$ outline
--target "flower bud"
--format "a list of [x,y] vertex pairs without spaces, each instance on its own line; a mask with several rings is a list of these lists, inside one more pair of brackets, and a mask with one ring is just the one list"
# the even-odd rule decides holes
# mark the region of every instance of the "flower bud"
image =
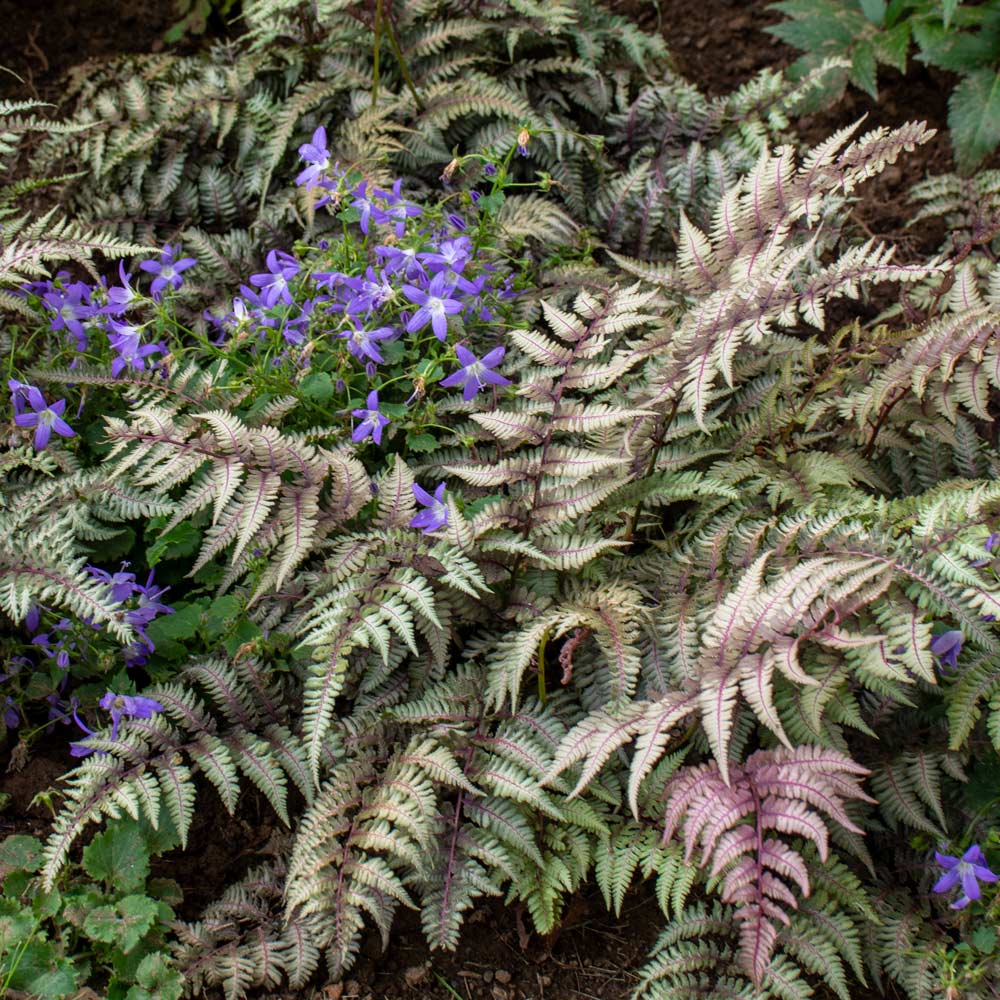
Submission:
[[452,159],[444,169],[441,175],[441,180],[445,185],[450,183],[455,172],[458,168],[460,164],[460,159],[456,157]]

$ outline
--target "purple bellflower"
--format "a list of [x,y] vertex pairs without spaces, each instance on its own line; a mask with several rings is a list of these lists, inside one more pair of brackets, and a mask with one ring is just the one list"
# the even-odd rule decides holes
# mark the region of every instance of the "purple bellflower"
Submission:
[[8,380],[8,386],[11,392],[12,403],[15,415],[22,413],[26,407],[30,405],[29,401],[32,393],[37,393],[39,398],[41,398],[41,394],[39,390],[24,382],[12,378]]
[[448,508],[445,502],[445,484],[443,480],[437,487],[433,496],[417,484],[413,484],[413,493],[418,502],[426,508],[414,515],[410,522],[411,527],[422,529],[425,535],[445,526],[448,522]]
[[355,429],[352,435],[352,441],[358,443],[370,436],[376,445],[381,445],[383,428],[391,422],[378,409],[379,403],[377,391],[373,390],[367,396],[366,409],[357,409],[352,411],[353,415],[361,421]]
[[396,237],[401,237],[405,234],[406,218],[422,215],[420,207],[406,201],[401,197],[401,178],[396,178],[391,191],[376,191],[387,201],[386,221],[394,222],[394,229]]
[[1000,532],[993,532],[988,537],[984,546],[986,552],[991,554],[990,557],[977,560],[972,562],[971,565],[978,568],[987,565],[993,561],[992,553],[1000,544]]
[[17,728],[20,722],[20,714],[16,704],[11,696],[6,696],[5,701],[2,707],[2,717],[4,726],[8,729],[13,729]]
[[283,251],[272,249],[266,258],[267,273],[254,274],[249,278],[251,285],[260,289],[260,304],[267,308],[273,307],[280,301],[293,306],[294,300],[287,283],[300,272],[300,263],[289,254]]
[[304,185],[307,190],[318,185],[323,175],[330,168],[330,153],[327,147],[327,137],[325,127],[321,126],[314,131],[311,141],[300,146],[298,152],[301,159],[308,165],[296,178],[296,185],[300,186]]
[[112,730],[111,739],[117,739],[119,725],[122,717],[145,718],[150,718],[153,714],[164,710],[163,705],[154,699],[139,696],[119,695],[109,691],[102,698],[99,703],[100,707],[110,712],[112,717]]
[[350,206],[359,210],[360,214],[359,224],[363,234],[368,235],[371,221],[377,224],[383,224],[389,221],[388,213],[376,206],[367,192],[368,186],[368,181],[363,181],[353,190],[354,198]]
[[418,253],[417,248],[408,248],[404,249],[392,246],[377,246],[375,250],[376,255],[384,261],[384,274],[391,274],[401,272],[403,277],[409,281],[421,281],[427,279],[427,274],[420,259],[423,255]]
[[951,904],[951,909],[961,909],[967,906],[970,902],[981,898],[980,881],[991,883],[998,881],[998,876],[987,867],[985,857],[979,845],[973,843],[960,858],[935,852],[934,857],[938,864],[944,869],[945,873],[933,886],[932,891],[936,893],[946,893],[961,883],[962,895]]
[[406,324],[406,330],[410,333],[419,332],[430,322],[434,335],[443,342],[447,339],[448,316],[461,312],[463,307],[461,302],[451,297],[453,287],[448,281],[444,272],[436,274],[425,291],[411,285],[403,285],[403,292],[407,299],[419,307]]
[[142,629],[160,614],[174,614],[174,609],[162,603],[159,599],[169,588],[161,588],[153,585],[154,571],[151,569],[145,585],[135,584],[132,591],[138,595],[138,602],[136,607],[126,612],[126,621],[134,627]]
[[[75,642],[69,640],[64,636],[51,637],[49,632],[33,636],[32,645],[37,646],[43,651],[45,656],[53,660],[60,669],[67,670],[70,665],[70,652],[76,648]],[[72,625],[69,619],[63,618],[56,625],[52,626],[52,632],[67,632],[71,630]]]
[[347,305],[347,313],[354,315],[371,312],[378,309],[392,301],[396,294],[396,290],[389,280],[384,271],[378,274],[369,265],[367,269],[365,278],[359,281],[355,295]]
[[131,597],[137,586],[135,574],[125,572],[125,568],[130,564],[123,562],[121,570],[113,574],[94,566],[85,567],[92,576],[103,581],[109,585],[112,600],[119,603],[126,601]]
[[176,259],[181,250],[179,243],[176,247],[168,243],[161,252],[161,260],[147,260],[140,263],[140,269],[154,276],[150,290],[152,296],[155,301],[159,302],[165,289],[169,286],[175,290],[180,288],[183,283],[182,273],[197,264],[197,260],[193,258],[186,258]]
[[[50,405],[47,404],[41,392],[33,386],[27,386],[23,389],[11,387],[15,410],[14,423],[21,428],[36,428],[34,438],[34,448],[39,451],[44,450],[48,444],[53,431],[64,437],[74,437],[75,433],[62,417],[66,407],[66,399],[61,399]],[[28,404],[32,412],[22,409],[18,412],[18,397]]]
[[68,285],[64,291],[54,286],[42,296],[42,300],[54,313],[50,326],[53,331],[65,330],[76,337],[78,350],[85,351],[87,344],[87,336],[83,326],[83,321],[93,316],[95,309],[90,301],[91,288],[83,282],[78,281]]
[[440,243],[437,253],[426,253],[422,254],[423,261],[432,267],[433,271],[449,270],[456,274],[461,273],[472,256],[472,244],[470,239],[464,235],[451,240],[445,240]]
[[384,359],[377,346],[377,342],[394,337],[397,331],[389,325],[373,330],[352,327],[340,332],[339,336],[346,341],[349,352],[359,361],[363,363],[370,360],[376,363],[383,363]]
[[456,351],[461,367],[455,372],[440,381],[441,386],[451,388],[463,384],[463,400],[470,401],[477,392],[488,384],[500,386],[510,384],[510,380],[491,370],[503,360],[505,350],[502,346],[495,348],[479,359],[463,346],[457,345]]
[[957,670],[957,659],[961,651],[964,638],[963,632],[956,630],[952,630],[933,637],[930,643],[930,649],[933,655],[938,659],[942,669]]
[[146,369],[145,358],[156,353],[164,353],[163,344],[141,344],[141,328],[112,319],[109,323],[109,344],[116,354],[111,367],[112,374],[115,378],[127,367],[139,371]]
[[120,261],[119,268],[120,286],[111,286],[107,292],[107,303],[98,311],[102,313],[114,316],[120,316],[130,308],[132,304],[141,298],[140,294],[131,284],[131,273],[126,273],[124,269],[124,262]]

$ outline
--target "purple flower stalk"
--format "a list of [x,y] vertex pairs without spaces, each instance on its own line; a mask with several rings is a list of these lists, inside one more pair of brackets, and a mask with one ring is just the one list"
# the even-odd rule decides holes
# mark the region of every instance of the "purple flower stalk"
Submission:
[[493,349],[480,360],[474,354],[459,344],[455,350],[461,366],[458,370],[440,381],[441,385],[449,388],[463,385],[463,400],[469,401],[483,388],[488,384],[500,386],[510,384],[510,380],[491,370],[503,360],[505,348],[501,346]]
[[277,250],[270,250],[265,261],[269,272],[252,275],[249,280],[252,285],[260,289],[260,303],[267,308],[271,308],[280,301],[293,306],[294,300],[287,283],[299,273],[300,263],[288,253]]
[[[74,437],[75,433],[62,417],[66,407],[66,399],[61,399],[50,405],[47,404],[42,394],[37,388],[20,383],[13,385],[16,380],[10,380],[15,413],[14,421],[17,426],[24,428],[36,428],[34,438],[34,448],[39,451],[44,450],[48,444],[53,431],[64,437]],[[29,413],[23,408],[18,413],[19,398],[34,411]]]
[[961,651],[964,638],[963,632],[956,630],[952,630],[933,637],[930,643],[930,649],[933,655],[938,658],[942,669],[957,670],[957,659]]
[[435,336],[442,342],[446,340],[448,323],[447,316],[461,312],[463,307],[461,302],[450,297],[454,287],[448,283],[446,275],[442,272],[436,275],[431,281],[426,291],[411,285],[404,285],[402,290],[407,299],[419,307],[406,324],[406,330],[411,333],[421,331],[429,322]]
[[180,288],[183,284],[182,272],[198,264],[195,258],[185,258],[177,259],[176,255],[182,251],[179,244],[175,247],[168,243],[161,252],[161,260],[147,260],[140,263],[140,269],[154,276],[150,289],[153,299],[159,302],[165,289],[169,286],[175,290]]
[[330,168],[330,153],[327,147],[327,137],[325,127],[321,126],[314,131],[311,141],[300,146],[298,152],[301,159],[308,165],[296,178],[296,185],[300,186],[304,185],[308,189],[318,185],[324,173]]
[[367,409],[357,409],[352,411],[353,415],[361,421],[355,429],[352,435],[352,441],[358,443],[370,436],[376,445],[381,445],[383,428],[391,422],[378,409],[379,403],[377,391],[373,390],[367,396]]
[[118,728],[123,717],[142,718],[150,718],[153,714],[164,710],[162,704],[153,699],[140,696],[119,695],[109,691],[101,699],[99,703],[100,707],[110,712],[112,717],[112,728],[111,739],[115,740],[118,736]]
[[936,861],[946,872],[933,886],[932,891],[936,893],[948,892],[960,883],[963,894],[951,904],[951,909],[961,909],[967,906],[970,902],[981,898],[980,881],[991,883],[998,881],[998,876],[987,867],[985,857],[979,845],[973,843],[960,858],[935,852],[934,856]]
[[445,484],[443,480],[437,487],[433,496],[417,484],[413,484],[413,493],[418,502],[426,508],[414,515],[410,522],[411,527],[420,528],[426,535],[448,524],[448,508],[445,502]]

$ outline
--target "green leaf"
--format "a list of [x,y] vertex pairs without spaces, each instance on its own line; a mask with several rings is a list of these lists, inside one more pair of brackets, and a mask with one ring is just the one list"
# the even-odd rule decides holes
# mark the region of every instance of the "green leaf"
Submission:
[[422,453],[432,451],[437,447],[437,439],[432,435],[424,433],[407,434],[407,446],[409,451],[413,453]]
[[78,973],[70,960],[60,955],[53,944],[41,936],[37,936],[27,944],[20,956],[9,982],[10,988],[22,990],[34,996],[42,997],[46,1000],[58,1000],[71,994],[78,988]]
[[235,595],[227,594],[216,598],[209,606],[206,613],[202,631],[205,637],[210,640],[220,638],[232,628],[233,622],[241,607],[241,602]]
[[173,614],[167,614],[159,616],[146,627],[146,631],[153,643],[158,646],[161,641],[177,641],[189,639],[195,636],[200,626],[203,609],[199,604],[194,603],[183,605],[178,603]]
[[327,372],[310,372],[299,385],[299,391],[303,398],[316,405],[321,405],[332,399],[335,394],[335,386],[333,380]]
[[18,898],[24,894],[32,879],[31,873],[22,871],[14,871],[2,883],[3,891],[3,895],[11,899]]
[[970,170],[995,149],[1000,141],[1000,74],[993,70],[982,69],[972,73],[955,88],[949,102],[949,122],[959,168],[964,171]]
[[866,18],[871,22],[880,26],[884,24],[887,7],[887,0],[858,0],[860,6]]
[[941,0],[943,21],[945,28],[949,28],[951,20],[962,0]]
[[41,921],[56,916],[63,904],[63,898],[61,892],[54,888],[50,890],[38,892],[32,900],[32,909],[37,918]]
[[147,847],[136,824],[132,822],[119,822],[96,836],[83,853],[83,866],[90,876],[122,891],[128,892],[143,885],[149,873],[149,857]]
[[179,1000],[183,992],[183,980],[181,974],[171,966],[169,956],[162,953],[153,953],[145,957],[139,965],[136,974],[137,985],[132,987],[126,996],[126,1000]]
[[881,33],[876,40],[876,55],[879,62],[889,65],[905,74],[910,42],[910,22],[905,21],[893,29]]
[[185,521],[177,525],[168,532],[160,536],[149,545],[146,550],[147,560],[150,566],[154,566],[164,559],[178,559],[185,558],[195,553],[201,547],[201,532]]
[[36,872],[42,865],[41,844],[37,838],[27,835],[10,835],[0,843],[0,879],[13,871]]
[[106,895],[95,891],[93,886],[89,885],[69,893],[64,897],[63,920],[71,926],[80,927],[91,910],[107,901]]
[[257,641],[262,635],[262,631],[256,624],[244,618],[236,627],[223,644],[230,657],[235,657],[242,646]]
[[856,86],[870,94],[873,98],[877,99],[877,63],[875,49],[873,43],[869,41],[861,41],[853,50],[851,54],[851,80]]
[[83,932],[93,940],[114,945],[125,954],[132,950],[152,926],[158,914],[157,902],[138,894],[124,897],[112,905],[100,906],[91,911],[84,921]]
[[981,68],[992,67],[1000,58],[1000,37],[991,32],[984,31],[976,33],[946,31],[941,24],[914,22],[912,27],[914,38],[921,51],[918,57],[923,62],[964,75]]
[[482,196],[479,201],[477,206],[480,211],[491,216],[496,215],[502,207],[506,199],[504,192],[499,190],[490,194]]
[[13,899],[5,898],[0,898],[0,941],[8,950],[30,938],[37,925],[37,920],[29,908],[23,907]]
[[971,941],[974,947],[979,951],[985,954],[993,953],[997,945],[997,928],[990,926],[980,926],[975,930],[971,936]]

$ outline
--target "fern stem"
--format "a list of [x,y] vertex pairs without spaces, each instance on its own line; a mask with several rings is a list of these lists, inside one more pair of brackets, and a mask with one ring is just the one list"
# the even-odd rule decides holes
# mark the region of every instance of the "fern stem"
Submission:
[[[666,435],[677,412],[679,400],[675,399],[668,415],[662,425],[657,431],[654,437],[654,446],[648,463],[642,478],[647,480],[653,473]],[[642,501],[639,500],[626,526],[624,537],[625,541],[631,541],[642,509]]]
[[374,41],[372,87],[372,108],[377,104],[378,90],[380,75],[380,48],[383,17],[383,0],[376,0],[376,5],[374,25]]
[[538,686],[538,693],[539,701],[543,707],[547,701],[547,692],[545,676],[545,662],[548,637],[548,629],[543,634],[539,643],[537,668],[538,678],[537,682]]
[[397,59],[404,81],[412,96],[419,112],[425,111],[425,106],[418,93],[409,71],[408,65],[401,48],[390,16],[386,15],[384,21],[390,44]]

